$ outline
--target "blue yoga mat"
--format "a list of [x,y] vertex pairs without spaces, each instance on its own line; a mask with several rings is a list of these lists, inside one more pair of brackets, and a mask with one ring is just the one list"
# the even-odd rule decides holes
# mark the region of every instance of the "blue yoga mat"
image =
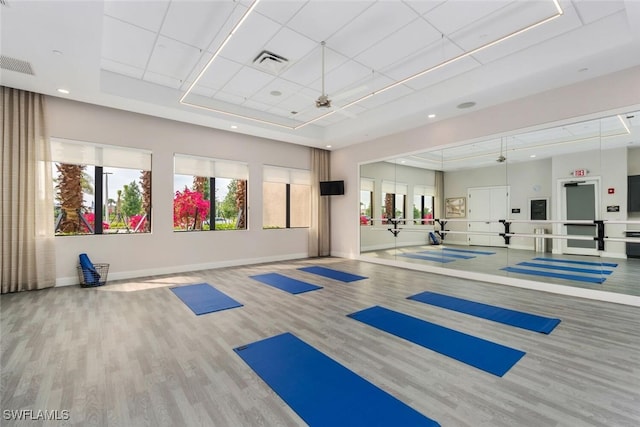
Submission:
[[586,276],[558,273],[547,271],[533,270],[515,267],[507,267],[500,269],[505,271],[522,274],[556,278],[568,280],[600,284],[604,283],[605,279],[601,277]]
[[416,318],[378,306],[375,306],[347,316],[394,335],[487,372],[501,377],[524,356],[525,352],[505,346]]
[[321,426],[333,427],[338,426],[362,427],[377,426],[439,426],[438,423],[426,417],[290,333],[285,333],[234,349],[233,350],[311,427]]
[[566,271],[571,272],[591,274],[604,275],[609,275],[613,273],[613,271],[609,270],[582,268],[571,267],[554,264],[548,264],[528,262],[521,262],[517,264],[519,265],[529,267],[543,268],[561,271]]
[[492,255],[496,253],[496,252],[483,251],[469,250],[459,249],[449,248],[443,247],[442,250],[444,251],[448,251],[464,253],[469,253],[481,255]]
[[274,287],[292,294],[297,294],[315,290],[322,289],[322,287],[298,280],[276,273],[268,273],[265,274],[250,276],[253,279]]
[[464,259],[471,259],[476,257],[474,256],[448,252],[444,252],[440,253],[440,254],[431,250],[429,251],[422,251],[418,253],[423,254],[437,254],[434,256],[439,256],[447,258]]
[[430,256],[411,253],[404,253],[399,256],[415,259],[445,263],[452,262],[456,260],[455,258],[448,258],[437,256]]
[[299,268],[299,270],[307,272],[326,277],[340,281],[346,282],[350,282],[365,279],[367,279],[367,277],[357,275],[341,271],[319,266],[312,266],[308,267]]
[[497,322],[537,332],[548,334],[560,323],[560,319],[550,318],[495,306],[441,294],[426,291],[409,297],[409,299],[436,306]]
[[538,257],[533,259],[536,260],[551,262],[566,263],[570,264],[585,265],[597,266],[606,267],[616,267],[619,265],[616,263],[611,263],[601,262],[603,263],[585,261],[569,260],[554,258],[548,258]]
[[225,294],[206,283],[169,288],[177,296],[197,315],[243,306],[241,304]]

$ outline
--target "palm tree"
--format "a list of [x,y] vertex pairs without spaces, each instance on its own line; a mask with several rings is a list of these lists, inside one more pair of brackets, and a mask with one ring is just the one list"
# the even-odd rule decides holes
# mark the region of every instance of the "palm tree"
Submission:
[[81,230],[80,225],[80,212],[83,207],[83,175],[85,166],[79,165],[57,163],[56,166],[58,173],[58,181],[56,187],[58,191],[57,195],[63,215],[57,231],[64,233],[77,233]]
[[151,171],[142,171],[141,179],[142,195],[142,208],[146,219],[144,227],[144,232],[150,232],[151,226]]
[[246,188],[247,180],[236,180],[236,195],[235,199],[238,215],[236,227],[238,229],[246,229],[247,222],[246,221],[246,216],[247,212],[246,205]]

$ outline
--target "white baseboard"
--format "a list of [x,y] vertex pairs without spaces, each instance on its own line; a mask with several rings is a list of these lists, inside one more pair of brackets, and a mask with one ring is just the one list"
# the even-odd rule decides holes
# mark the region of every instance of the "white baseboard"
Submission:
[[402,244],[394,245],[390,245],[387,243],[380,244],[367,246],[363,246],[360,251],[364,252],[378,250],[391,249],[403,247],[418,246],[425,246],[430,244],[424,240],[419,240],[421,241],[417,241],[403,242]]
[[[308,253],[300,254],[291,254],[266,257],[239,259],[197,264],[173,266],[149,269],[108,273],[108,281],[113,280],[120,280],[168,274],[173,274],[187,272],[237,266],[248,265],[308,258]],[[78,276],[64,277],[56,278],[56,287],[65,286],[78,285]]]

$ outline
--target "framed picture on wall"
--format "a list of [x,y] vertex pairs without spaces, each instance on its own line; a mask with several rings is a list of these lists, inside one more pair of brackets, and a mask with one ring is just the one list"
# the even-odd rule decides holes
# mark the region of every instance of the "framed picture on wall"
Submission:
[[456,197],[454,198],[447,198],[445,201],[445,218],[466,218],[466,197]]

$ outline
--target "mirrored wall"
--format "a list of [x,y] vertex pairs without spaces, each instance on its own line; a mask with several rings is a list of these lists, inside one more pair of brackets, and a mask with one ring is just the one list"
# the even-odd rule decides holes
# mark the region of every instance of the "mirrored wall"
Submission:
[[360,248],[363,259],[384,260],[420,266],[429,271],[457,270],[564,286],[640,296],[640,179],[640,111],[630,112],[473,142],[360,165]]

